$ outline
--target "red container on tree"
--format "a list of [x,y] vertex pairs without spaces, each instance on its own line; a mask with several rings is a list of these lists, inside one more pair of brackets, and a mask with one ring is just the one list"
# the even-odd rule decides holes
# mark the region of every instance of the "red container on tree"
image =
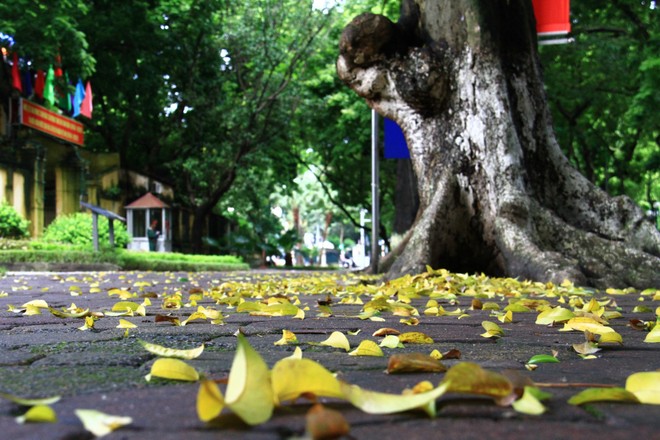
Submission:
[[570,0],[532,0],[536,22],[537,34],[542,36],[547,35],[563,35],[569,33],[571,29],[569,17],[570,13]]

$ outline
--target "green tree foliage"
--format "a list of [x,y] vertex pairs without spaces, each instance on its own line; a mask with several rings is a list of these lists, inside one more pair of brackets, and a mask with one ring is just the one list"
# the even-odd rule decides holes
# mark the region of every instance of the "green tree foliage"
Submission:
[[97,93],[101,95],[102,119],[92,127],[97,135],[89,141],[97,149],[107,148],[121,153],[123,159],[134,168],[166,176],[174,183],[179,202],[192,209],[195,215],[194,244],[200,246],[204,218],[227,192],[244,171],[267,162],[282,180],[295,177],[295,161],[289,158],[292,147],[290,124],[296,110],[301,104],[297,90],[303,78],[314,73],[306,69],[307,57],[314,51],[334,14],[311,8],[312,2],[254,0],[176,1],[162,0],[158,2],[133,2],[119,5],[109,1],[95,1],[85,24],[93,53],[98,54]]
[[[43,236],[43,240],[53,242],[66,243],[75,245],[88,246],[92,244],[92,215],[88,213],[77,213],[69,215],[57,217],[46,229]],[[115,247],[123,248],[130,242],[130,238],[123,223],[113,222],[114,231]],[[99,244],[104,245],[109,243],[109,223],[107,218],[99,216],[98,221]]]
[[80,28],[80,22],[87,14],[89,10],[89,2],[82,0],[50,1],[48,2],[23,0],[0,2],[0,31],[4,36],[0,35],[0,40],[3,44],[7,42],[2,40],[13,40],[13,49],[23,55],[29,56],[33,62],[33,67],[45,70],[56,61],[56,55],[60,55],[71,75],[87,77],[93,73],[95,65],[95,58],[89,50],[87,34]]
[[[336,20],[323,45],[310,60],[315,74],[305,80],[303,89],[305,104],[299,112],[296,137],[303,147],[299,156],[303,171],[314,174],[321,184],[326,198],[335,206],[334,213],[339,218],[359,228],[359,209],[370,209],[371,203],[371,111],[365,102],[339,80],[336,74],[335,64],[337,59],[339,38],[344,27],[354,16],[367,11],[386,15],[395,21],[398,15],[399,1],[372,2],[361,0],[343,2],[340,18]],[[396,161],[380,161],[380,174],[381,224],[390,226],[394,211],[394,193],[396,174]],[[388,235],[381,226],[383,238]]]
[[0,203],[0,237],[5,238],[20,238],[27,237],[29,233],[28,229],[29,225],[29,221],[20,216],[13,207],[3,202],[4,203]]
[[656,2],[614,0],[609,2],[587,0],[571,2],[572,29],[575,41],[572,45],[542,46],[540,52],[544,66],[548,95],[554,115],[555,128],[560,144],[572,163],[593,182],[613,195],[626,194],[644,206],[660,198],[660,123],[657,118],[657,110],[660,106],[660,22],[657,9],[651,6]]

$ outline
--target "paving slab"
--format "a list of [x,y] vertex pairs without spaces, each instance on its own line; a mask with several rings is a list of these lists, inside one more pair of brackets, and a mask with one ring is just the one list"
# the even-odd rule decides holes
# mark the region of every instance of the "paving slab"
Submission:
[[[204,321],[193,321],[183,327],[156,321],[156,314],[169,314],[184,321],[197,307],[161,310],[162,297],[180,291],[187,295],[219,288],[223,282],[242,279],[266,283],[271,279],[303,276],[311,274],[268,272],[220,273],[71,272],[10,273],[0,280],[0,391],[30,397],[61,395],[61,400],[52,405],[59,418],[56,424],[18,424],[14,418],[26,410],[0,398],[0,439],[93,439],[73,411],[85,408],[133,418],[133,423],[104,437],[110,439],[294,439],[304,436],[306,411],[312,406],[305,400],[281,407],[268,422],[250,428],[229,412],[212,425],[201,422],[195,412],[198,384],[144,379],[156,357],[142,349],[139,339],[175,348],[191,348],[203,343],[207,346],[201,357],[187,362],[205,375],[218,379],[227,378],[236,348],[236,332],[240,330],[269,365],[292,353],[295,347],[274,345],[285,329],[295,332],[304,356],[320,363],[344,380],[370,390],[398,393],[424,380],[440,383],[443,373],[385,374],[389,354],[459,350],[462,358],[443,361],[449,367],[465,360],[494,371],[512,370],[542,384],[596,383],[623,386],[631,373],[660,370],[660,345],[643,343],[645,334],[628,325],[630,319],[653,320],[654,312],[633,313],[634,307],[642,303],[655,309],[659,304],[636,294],[615,296],[622,318],[610,322],[612,328],[622,335],[625,344],[606,347],[594,360],[580,360],[571,345],[585,341],[583,334],[535,324],[537,313],[516,313],[514,322],[503,325],[505,336],[495,340],[483,338],[482,320],[494,320],[488,310],[469,310],[466,316],[419,316],[420,324],[412,327],[400,323],[401,317],[383,313],[383,321],[358,320],[362,305],[332,305],[332,317],[318,317],[320,295],[300,295],[301,307],[308,306],[305,318],[254,316],[221,306],[225,325],[212,325]],[[582,388],[552,387],[545,414],[533,417],[494,404],[489,398],[446,395],[437,400],[438,414],[433,420],[420,411],[378,416],[367,414],[346,403],[330,399],[322,399],[331,408],[340,411],[351,425],[350,438],[387,440],[442,438],[471,439],[540,439],[601,437],[610,439],[657,438],[660,427],[660,406],[616,403],[595,403],[582,408],[565,402]],[[110,311],[118,299],[107,292],[113,287],[154,297],[144,316],[101,318],[91,330],[81,331],[82,319],[61,319],[45,311],[35,317],[8,311],[9,306],[19,307],[30,300],[43,299],[53,308],[68,308],[71,304],[94,311]],[[342,350],[316,345],[335,331],[346,333],[353,348],[381,327],[423,332],[435,339],[432,345],[407,344],[403,349],[385,349],[386,357],[353,357]],[[525,368],[526,361],[535,354],[549,354],[555,349],[560,363],[542,364],[532,372]],[[126,335],[117,325],[120,318],[126,319],[138,325]],[[469,308],[469,299],[459,297],[459,303],[445,306]],[[212,300],[204,298],[198,305],[215,306]],[[424,300],[417,300],[412,304],[423,310]]]

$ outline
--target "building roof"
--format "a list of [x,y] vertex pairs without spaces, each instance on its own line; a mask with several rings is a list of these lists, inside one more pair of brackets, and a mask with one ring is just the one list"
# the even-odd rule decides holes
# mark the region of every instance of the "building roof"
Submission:
[[134,201],[125,207],[127,209],[140,209],[163,208],[169,208],[169,205],[166,204],[152,193],[148,192],[143,196]]

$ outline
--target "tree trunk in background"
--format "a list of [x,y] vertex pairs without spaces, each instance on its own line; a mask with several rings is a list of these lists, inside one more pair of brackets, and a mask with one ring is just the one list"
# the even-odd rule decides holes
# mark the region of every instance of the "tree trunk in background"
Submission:
[[403,129],[411,154],[420,195],[420,211],[405,247],[388,272],[390,277],[423,271],[426,265],[464,272],[483,271],[490,274],[557,282],[569,279],[580,285],[654,287],[660,286],[660,234],[632,201],[624,197],[611,198],[571,167],[555,140],[538,61],[532,8],[530,0],[487,1],[467,0],[403,0],[401,19],[395,24],[381,16],[366,13],[355,18],[343,31],[337,68],[340,77],[382,115],[396,121]]

